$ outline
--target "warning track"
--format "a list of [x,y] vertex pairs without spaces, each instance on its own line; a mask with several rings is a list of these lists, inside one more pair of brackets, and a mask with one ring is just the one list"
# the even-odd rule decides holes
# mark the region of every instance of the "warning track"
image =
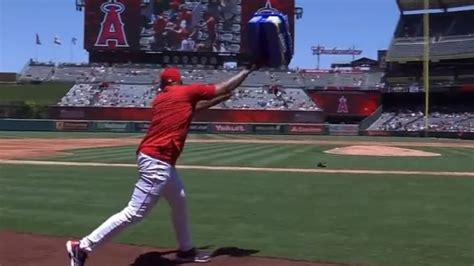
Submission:
[[[373,175],[402,175],[425,176],[436,176],[459,177],[474,177],[474,172],[450,172],[428,171],[403,171],[381,170],[366,170],[344,169],[309,169],[287,168],[273,168],[251,167],[223,166],[208,166],[186,165],[179,165],[176,167],[180,169],[193,170],[220,171],[239,171],[262,172],[298,173],[314,173],[337,174],[350,174]],[[15,165],[65,166],[92,167],[110,167],[133,168],[138,167],[134,164],[124,164],[102,163],[78,162],[67,162],[45,161],[15,160],[0,160],[0,164]]]

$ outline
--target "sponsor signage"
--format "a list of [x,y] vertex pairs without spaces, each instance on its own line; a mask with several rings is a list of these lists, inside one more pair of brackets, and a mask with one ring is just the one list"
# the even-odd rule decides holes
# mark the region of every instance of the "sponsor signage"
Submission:
[[128,131],[128,123],[112,122],[97,122],[96,125],[96,129],[101,131],[120,132],[124,132]]
[[213,132],[218,133],[248,133],[249,131],[248,125],[242,124],[213,124],[212,127]]
[[322,125],[289,125],[288,128],[288,133],[291,134],[315,134],[320,135],[324,134],[324,126]]
[[135,123],[135,131],[140,132],[147,132],[150,125],[150,123]]
[[357,125],[329,125],[329,133],[330,135],[341,136],[355,136],[359,135],[359,126]]
[[209,128],[208,124],[198,124],[194,123],[190,125],[189,131],[192,132],[199,133],[197,132],[205,133],[203,132],[208,132],[208,128]]
[[269,133],[267,134],[282,133],[283,131],[283,125],[254,125],[253,128],[254,132],[257,133]]
[[89,124],[88,122],[70,121],[57,121],[55,122],[56,130],[63,131],[87,131],[89,128]]

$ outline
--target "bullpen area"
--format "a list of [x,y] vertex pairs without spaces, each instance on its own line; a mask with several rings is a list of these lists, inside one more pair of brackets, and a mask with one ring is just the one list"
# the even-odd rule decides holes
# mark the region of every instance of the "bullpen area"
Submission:
[[[474,163],[474,143],[470,141],[414,138],[237,135],[218,135],[198,134],[190,136],[178,167],[185,183],[189,200],[193,234],[196,244],[214,251],[215,259],[208,265],[473,265],[474,260]],[[0,211],[0,266],[23,265],[47,266],[66,265],[68,261],[63,247],[67,238],[83,236],[126,205],[136,179],[135,153],[141,134],[30,132],[0,132]],[[173,265],[174,235],[168,215],[168,204],[163,200],[145,221],[134,226],[91,256],[90,265]]]

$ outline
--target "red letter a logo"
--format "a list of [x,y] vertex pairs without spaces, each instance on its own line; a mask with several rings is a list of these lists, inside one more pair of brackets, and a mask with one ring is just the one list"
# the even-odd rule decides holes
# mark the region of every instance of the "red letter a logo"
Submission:
[[124,23],[122,22],[121,15],[124,11],[126,7],[121,3],[115,1],[117,0],[108,0],[108,2],[103,3],[101,6],[101,11],[105,14],[103,20],[101,24],[101,29],[98,36],[95,46],[115,48],[116,47],[129,47],[126,36],[124,28]]

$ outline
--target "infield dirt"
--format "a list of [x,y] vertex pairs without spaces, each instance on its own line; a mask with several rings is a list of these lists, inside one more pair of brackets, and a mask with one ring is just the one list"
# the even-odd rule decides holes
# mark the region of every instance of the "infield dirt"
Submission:
[[[69,261],[65,249],[66,238],[50,237],[10,232],[0,232],[0,266],[60,266],[69,265]],[[95,253],[90,255],[87,266],[166,266],[177,265],[174,260],[175,252],[174,250],[151,247],[126,245],[122,244],[108,243],[102,247]],[[220,247],[213,250],[213,261],[204,265],[213,266],[321,266],[349,266],[352,264],[337,264],[333,263],[296,261],[252,256],[253,254],[258,255],[259,251],[233,247]]]

